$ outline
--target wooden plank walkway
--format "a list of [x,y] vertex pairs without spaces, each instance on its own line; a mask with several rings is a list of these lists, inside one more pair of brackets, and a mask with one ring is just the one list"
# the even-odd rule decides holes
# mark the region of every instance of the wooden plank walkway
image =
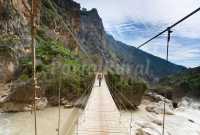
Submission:
[[98,82],[97,78],[95,82],[90,96],[88,102],[84,111],[80,117],[76,128],[74,134],[79,135],[128,135],[128,129],[121,127],[120,120],[120,112],[119,112],[115,103],[110,93],[107,85],[104,78],[103,77],[101,87],[98,86]]

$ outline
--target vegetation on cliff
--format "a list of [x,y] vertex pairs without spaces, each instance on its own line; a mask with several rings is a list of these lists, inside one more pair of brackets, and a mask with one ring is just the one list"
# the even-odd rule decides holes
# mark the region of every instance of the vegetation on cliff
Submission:
[[[46,35],[44,30],[40,30],[37,35],[37,45],[36,50],[37,64],[36,68],[37,72],[38,82],[41,89],[40,89],[44,95],[40,95],[46,97],[49,99],[56,98],[58,95],[58,89],[62,90],[61,91],[61,96],[67,100],[71,102],[76,101],[84,92],[89,90],[89,88],[92,84],[94,79],[94,73],[93,68],[89,65],[83,64],[80,60],[79,56],[76,55],[68,49],[64,47],[64,45],[61,41],[51,38]],[[31,65],[32,65],[31,57],[24,57],[20,59],[20,75],[18,80],[27,82],[31,79],[32,73]],[[51,104],[56,104],[55,102]]]
[[156,91],[164,95],[165,93],[168,98],[173,98],[171,99],[177,100],[177,98],[180,98],[184,96],[188,96],[199,97],[200,95],[200,67],[198,67],[194,68],[188,69],[184,71],[177,74],[171,75],[167,77],[162,78],[159,82],[159,86],[157,86]]

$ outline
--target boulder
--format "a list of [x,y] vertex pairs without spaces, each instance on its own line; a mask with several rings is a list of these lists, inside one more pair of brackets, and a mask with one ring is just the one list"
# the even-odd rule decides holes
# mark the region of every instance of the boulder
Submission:
[[22,103],[7,102],[3,104],[2,105],[2,111],[5,112],[18,112],[31,111],[31,105]]
[[150,134],[146,134],[141,128],[139,129],[137,129],[136,134],[137,135],[148,135]]
[[64,109],[68,109],[73,108],[73,105],[71,104],[66,104],[65,106],[64,104]]
[[180,103],[179,101],[179,106],[182,108],[191,108],[195,110],[200,110],[200,101],[196,99],[193,99],[188,97],[184,97]]
[[[136,124],[135,127],[136,127],[134,131],[135,131],[135,135],[161,135],[162,133],[161,126],[158,125],[150,122],[142,121],[138,121],[134,123]],[[167,131],[165,131],[165,135],[172,135]]]
[[61,104],[64,105],[70,104],[69,103],[69,101],[67,99],[63,98],[61,100]]
[[43,97],[44,98],[40,98],[40,99],[36,101],[36,107],[38,110],[42,110],[46,108],[48,104],[48,102],[47,98]]
[[137,122],[135,123],[139,126],[138,127],[136,130],[136,135],[160,135],[161,134],[159,129],[158,131],[159,126],[158,128],[158,126],[148,122],[140,121],[141,122]]
[[[163,104],[165,104],[161,101],[157,103],[154,103],[147,105],[145,109],[146,109],[146,111],[155,113],[156,114],[163,114],[164,112],[164,108],[163,110],[164,106]],[[166,103],[165,106],[166,109],[165,110],[166,114],[169,115],[174,115],[173,111],[173,107],[172,104]]]
[[[34,93],[34,89],[33,91],[31,80],[25,82],[23,81],[15,81],[12,85],[11,89],[8,94],[9,95],[5,95],[0,99],[1,101],[0,106],[2,107],[2,111],[5,112],[19,112],[28,111],[32,110],[33,106],[32,108]],[[44,98],[44,93],[42,89],[37,89],[37,98],[38,96],[36,103],[37,109],[42,110],[40,109],[44,109],[47,106],[48,102],[46,98]]]
[[[7,102],[2,104],[2,109],[1,107],[2,112],[24,112],[33,110],[33,106],[32,104],[22,103],[11,102]],[[40,98],[42,99],[38,99],[36,102],[36,106],[37,110],[41,110],[47,107],[48,102],[46,98]]]
[[154,92],[149,92],[145,95],[151,98],[153,102],[157,102],[164,101],[167,103],[171,103],[171,100],[170,100],[166,98],[161,95],[158,94]]
[[162,124],[162,120],[158,119],[159,118],[155,116],[157,115],[150,114],[152,115],[148,115],[148,117],[152,123],[153,123],[159,126],[162,126],[163,122]]
[[[10,93],[10,84],[6,84],[0,83],[0,108],[4,102],[5,102],[8,97]],[[0,112],[1,112],[1,111],[0,110]]]
[[59,100],[58,96],[51,96],[53,97],[49,97],[48,100],[49,104],[53,106],[57,106],[58,104],[58,100]]
[[[31,103],[33,102],[34,92],[32,84],[32,81],[30,80],[26,81],[15,81],[12,86],[11,90],[12,90],[7,99],[8,102],[14,102],[27,103]],[[44,95],[44,90],[37,88],[36,93],[37,93],[37,97],[43,97]]]

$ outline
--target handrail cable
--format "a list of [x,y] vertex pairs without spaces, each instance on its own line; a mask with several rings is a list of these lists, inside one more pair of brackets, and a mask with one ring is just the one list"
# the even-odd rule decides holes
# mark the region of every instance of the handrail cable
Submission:
[[[76,107],[82,102],[85,96],[86,94],[87,96],[87,92],[88,90],[84,90],[84,92],[82,93],[80,98],[76,100],[75,104],[73,105]],[[69,135],[71,130],[72,130],[73,126],[72,126],[69,128],[70,129],[65,132],[67,134],[65,135]],[[94,84],[93,82],[89,87],[88,85],[88,88],[90,92],[91,92],[91,91],[93,87],[93,83]],[[75,126],[77,124],[77,120],[75,120],[75,123],[71,124]],[[84,103],[87,103],[88,99],[87,101]],[[93,81],[94,83],[94,78]],[[89,93],[89,95],[90,95],[90,94]],[[74,120],[73,119],[73,121],[74,121]]]
[[[86,89],[85,95],[83,97],[83,103],[81,105],[81,109],[84,109],[84,112],[83,110],[81,115],[83,115],[84,114],[86,110],[85,109],[87,103],[89,99],[89,97],[91,93],[94,83],[94,79],[93,78],[92,82]],[[96,77],[95,76],[95,78],[96,78]],[[88,94],[88,92],[89,92],[89,93]],[[85,118],[84,117],[84,119],[85,119]]]
[[[114,85],[111,86],[114,88],[111,88],[112,92],[117,93],[115,94],[119,93],[120,95],[118,97],[119,102],[120,102],[125,110],[126,111],[128,112],[129,108],[128,110],[128,106],[127,108],[126,106],[123,102],[124,96],[123,97],[121,92],[120,94],[118,89],[118,91],[112,90],[115,89]],[[131,124],[133,120],[133,114],[132,113],[134,112],[131,111],[131,115],[130,126],[130,130],[132,128]],[[135,106],[131,104],[129,103],[131,102],[128,102],[129,106],[130,104],[132,108],[135,108]],[[121,95],[121,99],[120,97]],[[123,99],[122,100],[122,98],[123,98]],[[126,102],[127,102],[127,101],[126,100]],[[130,131],[130,133],[131,133],[131,132]]]
[[[86,50],[85,52],[85,50],[82,46],[79,40],[71,29],[71,25],[67,22],[67,24],[63,19],[63,17],[59,16],[59,17],[63,23],[65,27],[66,27],[68,31],[71,35],[73,39],[74,39],[76,43],[80,48],[83,52],[88,58],[92,63],[94,63],[93,59],[90,58],[87,52]],[[59,135],[60,126],[59,122],[60,124],[60,98],[58,102],[59,102],[59,114],[58,118],[59,116],[58,121],[58,130],[57,128],[58,132],[58,135]],[[59,96],[61,96],[60,93],[60,87],[59,90]],[[82,97],[84,94],[86,93],[82,93]],[[55,10],[54,8],[55,12],[58,12]]]
[[62,85],[61,87],[62,83],[62,73],[59,74],[58,88],[58,121],[57,134],[60,135],[60,131],[61,117],[61,89]]
[[[171,36],[172,31],[170,30],[173,28],[190,17],[200,11],[200,7],[198,8],[192,12],[181,19],[165,29],[161,32],[145,42],[137,47],[137,48],[141,48],[142,47],[148,43],[161,35],[166,32],[168,32],[167,37],[167,46],[166,59],[168,63],[169,61],[169,44]],[[166,134],[165,133],[165,127],[166,111],[166,107],[165,98],[164,96],[163,102],[164,106],[163,107],[163,122],[162,131],[162,135]]]
[[[113,98],[115,102],[119,108],[120,109],[120,107],[122,111],[122,109],[124,109],[126,113],[127,112],[129,111],[125,104],[124,103],[122,98],[120,98],[120,96],[115,96],[113,95],[117,95],[117,90],[116,92],[112,79],[110,84],[110,81],[108,81],[109,86],[110,85],[109,89],[111,90],[111,94]],[[120,120],[119,118],[120,125],[121,123],[121,112],[120,110]],[[115,101],[116,100],[115,97],[117,97],[117,99],[118,101]],[[122,134],[121,128],[120,131]],[[119,101],[119,103],[117,102]]]
[[119,104],[121,103],[118,103],[115,99],[115,95],[111,92],[115,92],[113,89],[113,85],[114,87],[112,80],[110,84],[110,81],[107,81],[108,85],[109,85],[109,89],[112,91],[110,92],[113,99],[117,106],[118,107],[120,108],[118,109],[122,109],[122,105]]

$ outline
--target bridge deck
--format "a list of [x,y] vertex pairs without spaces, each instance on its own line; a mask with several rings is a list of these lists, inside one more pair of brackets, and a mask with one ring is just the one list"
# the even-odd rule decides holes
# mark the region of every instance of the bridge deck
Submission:
[[98,80],[96,80],[90,96],[84,112],[80,117],[79,120],[78,125],[75,130],[75,134],[82,135],[118,135],[129,134],[121,127],[120,120],[120,113],[117,108],[110,93],[104,78],[103,80],[102,78],[102,85],[100,88],[98,85]]

